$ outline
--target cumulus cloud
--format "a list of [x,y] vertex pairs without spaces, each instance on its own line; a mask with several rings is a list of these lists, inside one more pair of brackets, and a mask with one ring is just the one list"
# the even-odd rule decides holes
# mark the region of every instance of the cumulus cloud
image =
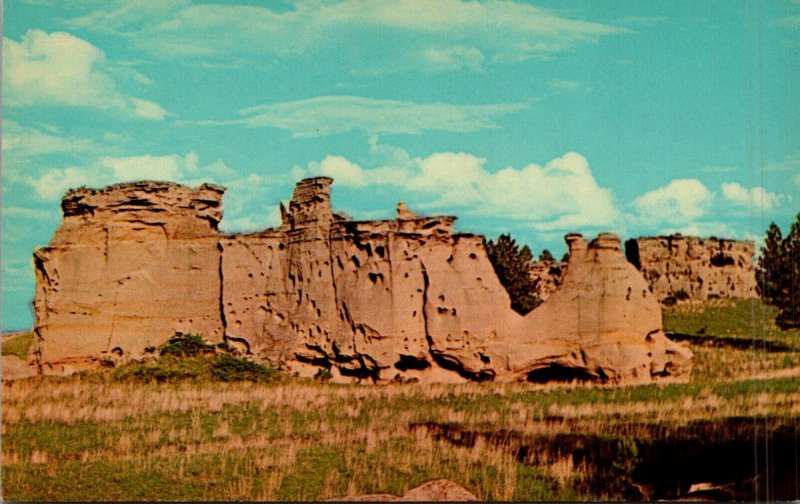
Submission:
[[376,99],[353,96],[322,96],[308,99],[252,107],[239,111],[243,118],[227,121],[202,121],[207,125],[241,124],[250,127],[271,127],[289,130],[297,137],[308,137],[329,135],[354,130],[360,130],[370,133],[399,133],[414,134],[429,130],[468,132],[497,127],[494,118],[524,110],[528,105],[518,103],[479,105],[459,105],[443,103],[422,103],[385,99]]
[[34,189],[37,196],[45,200],[55,200],[63,196],[68,189],[83,186],[98,187],[114,183],[147,179],[183,182],[187,183],[214,180],[214,173],[219,171],[221,161],[202,167],[198,163],[198,157],[194,152],[184,156],[174,155],[155,156],[151,155],[120,157],[103,156],[89,166],[75,166],[58,169],[50,169],[37,176],[30,176],[23,179]]
[[667,223],[684,226],[707,214],[714,200],[714,194],[703,183],[696,179],[675,179],[665,186],[646,193],[634,199],[632,205],[638,214],[638,218],[644,225],[655,225]]
[[[279,223],[279,214],[277,210],[278,198],[277,194],[284,195],[291,189],[291,184],[297,180],[290,175],[272,176],[250,173],[242,173],[228,166],[220,159],[204,165],[195,152],[184,155],[143,155],[118,157],[110,156],[100,157],[85,166],[73,166],[57,169],[48,169],[36,175],[15,174],[14,183],[27,184],[40,200],[51,201],[59,200],[69,189],[83,186],[100,187],[115,183],[142,180],[173,181],[195,187],[207,182],[225,185],[224,218],[220,226],[227,231],[234,231],[262,229]],[[29,218],[43,218],[44,214],[36,210],[5,208],[3,214]]]
[[748,189],[737,183],[723,183],[721,187],[723,198],[737,206],[753,209],[759,209],[765,211],[771,211],[781,205],[781,197],[777,194],[768,191],[762,187],[755,187]]
[[456,61],[473,70],[481,58],[478,52],[494,61],[520,61],[569,49],[579,43],[593,42],[601,37],[627,31],[623,28],[566,17],[547,10],[514,1],[466,2],[458,0],[341,0],[330,2],[292,2],[290,8],[272,10],[272,6],[205,4],[195,4],[184,1],[155,6],[148,2],[113,1],[86,15],[66,21],[71,26],[101,31],[123,33],[137,46],[157,57],[179,57],[220,58],[252,51],[272,53],[287,56],[324,49],[337,36],[381,29],[382,37],[392,37],[396,44],[380,44],[383,60],[421,54],[423,61],[438,61],[443,70]]
[[476,216],[497,218],[526,223],[535,229],[545,231],[566,230],[584,227],[614,227],[620,216],[610,191],[599,186],[593,176],[586,158],[577,153],[570,152],[543,165],[530,164],[522,168],[508,167],[492,173],[485,166],[486,160],[468,153],[440,152],[424,157],[411,157],[395,148],[387,149],[373,141],[372,150],[380,150],[399,163],[365,168],[343,157],[328,156],[321,161],[310,163],[306,172],[311,174],[332,176],[338,185],[359,188],[370,186],[384,186],[393,188],[398,196],[415,203],[418,208],[430,211],[457,211]]
[[115,81],[105,69],[105,56],[103,51],[86,41],[65,32],[47,33],[41,30],[29,30],[19,42],[3,37],[3,80],[5,105],[13,107],[45,104],[113,110],[133,116],[151,120],[162,120],[167,112],[154,102],[128,96],[119,90]]

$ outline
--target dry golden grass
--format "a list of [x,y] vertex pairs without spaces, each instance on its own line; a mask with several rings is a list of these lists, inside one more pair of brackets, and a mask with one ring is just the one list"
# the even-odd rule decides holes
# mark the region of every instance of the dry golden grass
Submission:
[[[477,383],[458,385],[391,384],[378,386],[338,385],[299,380],[271,384],[184,381],[164,384],[117,381],[107,376],[33,379],[2,384],[2,497],[19,500],[303,500],[315,500],[367,493],[401,494],[428,480],[449,477],[483,500],[561,500],[622,498],[623,494],[594,490],[586,484],[598,470],[567,455],[543,451],[529,460],[515,455],[513,444],[480,436],[463,446],[440,437],[420,424],[453,425],[471,432],[505,433],[545,440],[564,433],[618,439],[623,448],[654,434],[653,426],[677,429],[696,421],[739,417],[800,419],[800,352],[775,353],[695,346],[695,370],[689,383],[630,387]],[[689,305],[680,315],[695,324],[706,308]],[[742,309],[743,305],[717,302],[713,309]]]

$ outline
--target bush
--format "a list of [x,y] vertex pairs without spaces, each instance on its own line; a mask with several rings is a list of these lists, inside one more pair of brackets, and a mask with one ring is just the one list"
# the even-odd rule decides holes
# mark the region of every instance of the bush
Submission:
[[260,364],[241,358],[224,354],[215,358],[211,367],[211,373],[214,378],[223,381],[244,381],[269,382],[278,378],[278,371]]
[[530,274],[533,258],[532,254],[527,245],[520,248],[509,235],[505,234],[499,237],[496,244],[491,240],[485,243],[488,256],[501,283],[507,291],[511,299],[511,307],[520,314],[525,315],[543,302],[535,293],[536,282],[532,279]]
[[326,368],[320,368],[314,376],[314,379],[323,382],[327,382],[331,380],[333,376],[330,370]]
[[690,297],[689,293],[684,289],[682,288],[675,292],[674,295],[675,299],[679,301],[684,300],[688,300]]
[[161,347],[160,352],[160,356],[192,357],[204,354],[214,354],[214,346],[207,344],[199,335],[189,334],[187,335],[175,336]]

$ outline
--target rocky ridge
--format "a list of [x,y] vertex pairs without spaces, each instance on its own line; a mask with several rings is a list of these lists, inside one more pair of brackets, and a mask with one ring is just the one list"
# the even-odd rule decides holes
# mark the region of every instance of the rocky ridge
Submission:
[[48,247],[36,249],[36,362],[44,373],[64,373],[105,360],[124,360],[143,356],[175,334],[198,333],[210,342],[225,342],[256,359],[264,359],[305,377],[327,369],[335,380],[458,382],[468,380],[585,380],[618,383],[645,382],[666,377],[686,377],[691,367],[691,352],[664,337],[659,307],[643,278],[623,256],[618,237],[605,233],[588,242],[576,234],[566,236],[571,253],[561,284],[542,305],[524,317],[511,310],[509,298],[488,260],[481,236],[453,231],[454,216],[424,217],[399,205],[396,220],[358,221],[334,212],[330,204],[331,178],[320,177],[299,181],[279,227],[252,234],[224,235],[218,231],[223,188],[207,184],[195,189],[170,183],[144,182],[68,192],[62,204],[65,219]]

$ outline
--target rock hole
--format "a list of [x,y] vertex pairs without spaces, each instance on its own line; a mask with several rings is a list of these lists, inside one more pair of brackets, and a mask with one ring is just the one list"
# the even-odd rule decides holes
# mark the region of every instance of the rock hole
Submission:
[[582,382],[593,380],[595,377],[585,369],[565,366],[556,364],[553,364],[546,367],[530,371],[527,375],[527,381],[533,383],[562,382],[571,382],[575,381]]
[[360,266],[360,262],[358,258],[354,255],[350,257],[351,261],[355,266],[357,268],[361,267]]
[[408,355],[403,355],[401,354],[398,361],[394,364],[395,368],[401,371],[406,371],[411,369],[418,370],[422,370],[431,367],[431,365],[427,360]]
[[477,255],[474,253],[470,253],[469,256],[469,258],[474,260],[477,259]]
[[385,254],[385,248],[382,246],[376,246],[375,249],[375,253],[382,258],[384,258]]

